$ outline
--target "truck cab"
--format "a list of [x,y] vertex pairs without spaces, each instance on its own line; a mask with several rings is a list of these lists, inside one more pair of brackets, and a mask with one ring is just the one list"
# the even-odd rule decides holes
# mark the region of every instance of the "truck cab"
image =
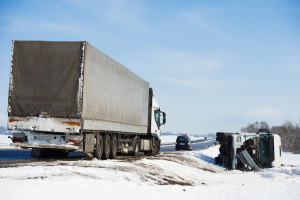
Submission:
[[155,135],[156,134],[160,139],[161,133],[160,127],[166,123],[166,113],[161,111],[159,106],[155,98],[154,97],[153,91],[150,87],[150,94],[152,91],[152,95],[151,94],[150,97],[152,96],[152,101],[151,116],[151,125],[148,126],[152,128],[151,129],[150,132]]

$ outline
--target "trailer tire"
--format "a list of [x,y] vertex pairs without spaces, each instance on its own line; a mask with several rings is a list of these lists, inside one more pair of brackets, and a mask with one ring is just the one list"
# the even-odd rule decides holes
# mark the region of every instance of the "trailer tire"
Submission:
[[97,134],[96,139],[96,147],[94,153],[95,153],[95,157],[98,159],[101,159],[103,154],[103,148],[104,150],[103,145],[104,147],[103,142],[103,138],[101,134]]
[[115,159],[117,154],[118,148],[118,143],[117,138],[115,134],[113,134],[110,139],[111,141],[111,147],[110,158]]
[[32,148],[31,153],[31,157],[41,158],[42,156],[42,149],[40,148]]
[[110,136],[108,134],[104,134],[103,139],[103,152],[102,159],[106,160],[107,159],[109,158],[110,154],[111,145],[110,140]]
[[140,141],[138,136],[135,136],[133,140],[132,150],[133,148],[133,150],[130,155],[135,156],[137,156],[139,154],[140,150]]

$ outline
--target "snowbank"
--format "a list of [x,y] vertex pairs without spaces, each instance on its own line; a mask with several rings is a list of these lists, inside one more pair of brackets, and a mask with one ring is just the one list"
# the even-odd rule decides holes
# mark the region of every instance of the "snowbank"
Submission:
[[281,168],[266,169],[255,172],[227,171],[223,167],[214,164],[214,158],[218,153],[218,145],[210,148],[202,150],[190,152],[164,152],[154,157],[119,157],[115,160],[91,160],[38,162],[19,164],[24,166],[5,168],[0,168],[0,189],[1,199],[84,199],[154,199],[158,200],[163,199],[236,199],[299,199],[300,195],[300,155],[285,153],[282,154],[284,162]]
[[7,137],[10,135],[0,135],[0,150],[3,149],[16,149],[16,147],[12,147],[10,146],[11,140],[11,139]]

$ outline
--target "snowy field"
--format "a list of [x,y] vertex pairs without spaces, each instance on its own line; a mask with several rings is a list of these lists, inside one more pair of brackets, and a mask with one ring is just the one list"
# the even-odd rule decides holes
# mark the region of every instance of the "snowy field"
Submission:
[[15,165],[5,168],[0,168],[0,200],[29,199],[73,199],[149,199],[153,200],[180,199],[281,199],[300,199],[300,155],[288,153],[282,153],[283,166],[279,168],[266,169],[255,172],[227,171],[222,167],[214,164],[214,157],[217,156],[219,146],[214,146],[207,149],[189,152],[163,152],[154,157],[146,157],[142,156],[134,157],[119,157],[115,160],[103,160],[51,161],[46,161],[26,163]]
[[11,143],[11,139],[7,137],[9,136],[7,135],[0,135],[0,149],[18,149],[20,148],[12,147],[9,145]]

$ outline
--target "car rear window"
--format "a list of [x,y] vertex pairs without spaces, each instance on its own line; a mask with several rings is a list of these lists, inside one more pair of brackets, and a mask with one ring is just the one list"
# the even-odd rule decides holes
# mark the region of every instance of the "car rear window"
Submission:
[[187,142],[188,140],[189,139],[185,136],[180,136],[178,137],[177,138],[177,142]]

